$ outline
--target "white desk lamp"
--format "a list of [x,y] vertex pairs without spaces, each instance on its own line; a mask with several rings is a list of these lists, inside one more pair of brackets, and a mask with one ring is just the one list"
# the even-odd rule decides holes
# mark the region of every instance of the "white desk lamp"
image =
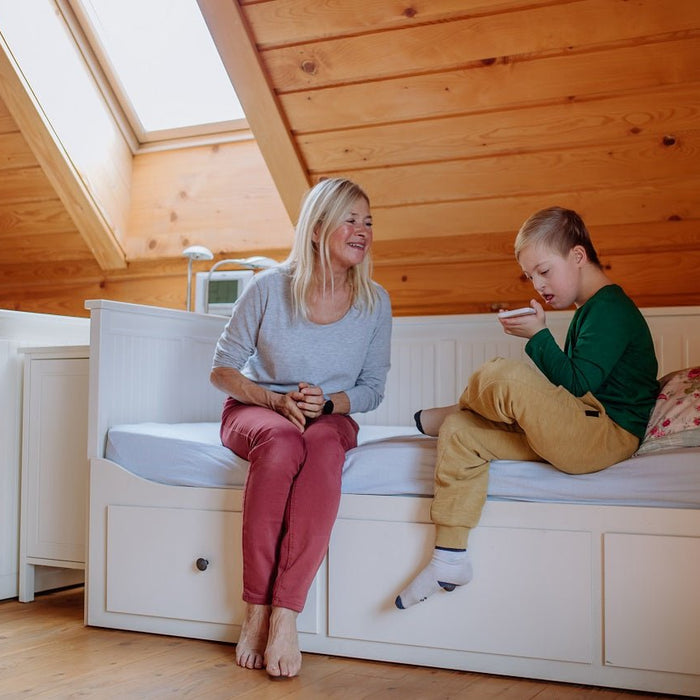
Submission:
[[194,245],[186,248],[182,253],[184,257],[188,258],[187,283],[187,300],[186,307],[187,311],[191,311],[191,291],[192,269],[192,260],[212,260],[214,256],[212,252],[206,247],[198,245]]

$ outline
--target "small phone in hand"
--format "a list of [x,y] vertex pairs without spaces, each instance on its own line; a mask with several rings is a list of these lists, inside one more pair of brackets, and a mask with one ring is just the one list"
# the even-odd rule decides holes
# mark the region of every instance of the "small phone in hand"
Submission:
[[499,318],[509,318],[532,314],[536,313],[535,309],[531,307],[523,307],[517,309],[502,311],[498,313]]

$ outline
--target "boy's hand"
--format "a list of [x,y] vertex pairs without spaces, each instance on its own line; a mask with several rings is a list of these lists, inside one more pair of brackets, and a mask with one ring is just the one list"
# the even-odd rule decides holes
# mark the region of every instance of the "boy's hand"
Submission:
[[540,303],[533,299],[530,303],[530,306],[535,309],[536,314],[532,314],[507,318],[498,318],[506,334],[517,336],[517,337],[530,338],[546,327],[546,318],[544,310]]

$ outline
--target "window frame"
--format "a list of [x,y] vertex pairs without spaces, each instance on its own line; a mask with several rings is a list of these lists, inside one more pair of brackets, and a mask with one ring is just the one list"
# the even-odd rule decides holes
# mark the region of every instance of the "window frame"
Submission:
[[105,51],[88,15],[84,10],[80,0],[56,0],[57,5],[69,28],[79,49],[122,133],[133,153],[161,150],[189,145],[200,145],[254,139],[246,119],[240,119],[150,131],[145,130]]

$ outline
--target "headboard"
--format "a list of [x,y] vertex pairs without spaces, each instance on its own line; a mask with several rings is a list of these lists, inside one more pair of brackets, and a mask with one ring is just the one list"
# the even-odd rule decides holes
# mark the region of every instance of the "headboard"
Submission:
[[[224,396],[210,385],[209,376],[215,344],[227,320],[223,317],[102,300],[85,302],[91,313],[89,456],[102,456],[109,426],[126,423],[219,421]],[[387,381],[386,398],[379,408],[368,414],[356,416],[359,423],[381,425],[411,425],[413,413],[421,407],[454,403],[472,371],[493,356],[524,357],[524,341],[504,334],[494,314],[461,315],[395,318],[392,339],[392,366]],[[643,309],[653,334],[661,375],[675,369],[700,363],[700,306]],[[548,324],[557,339],[562,343],[573,311],[547,312]]]

